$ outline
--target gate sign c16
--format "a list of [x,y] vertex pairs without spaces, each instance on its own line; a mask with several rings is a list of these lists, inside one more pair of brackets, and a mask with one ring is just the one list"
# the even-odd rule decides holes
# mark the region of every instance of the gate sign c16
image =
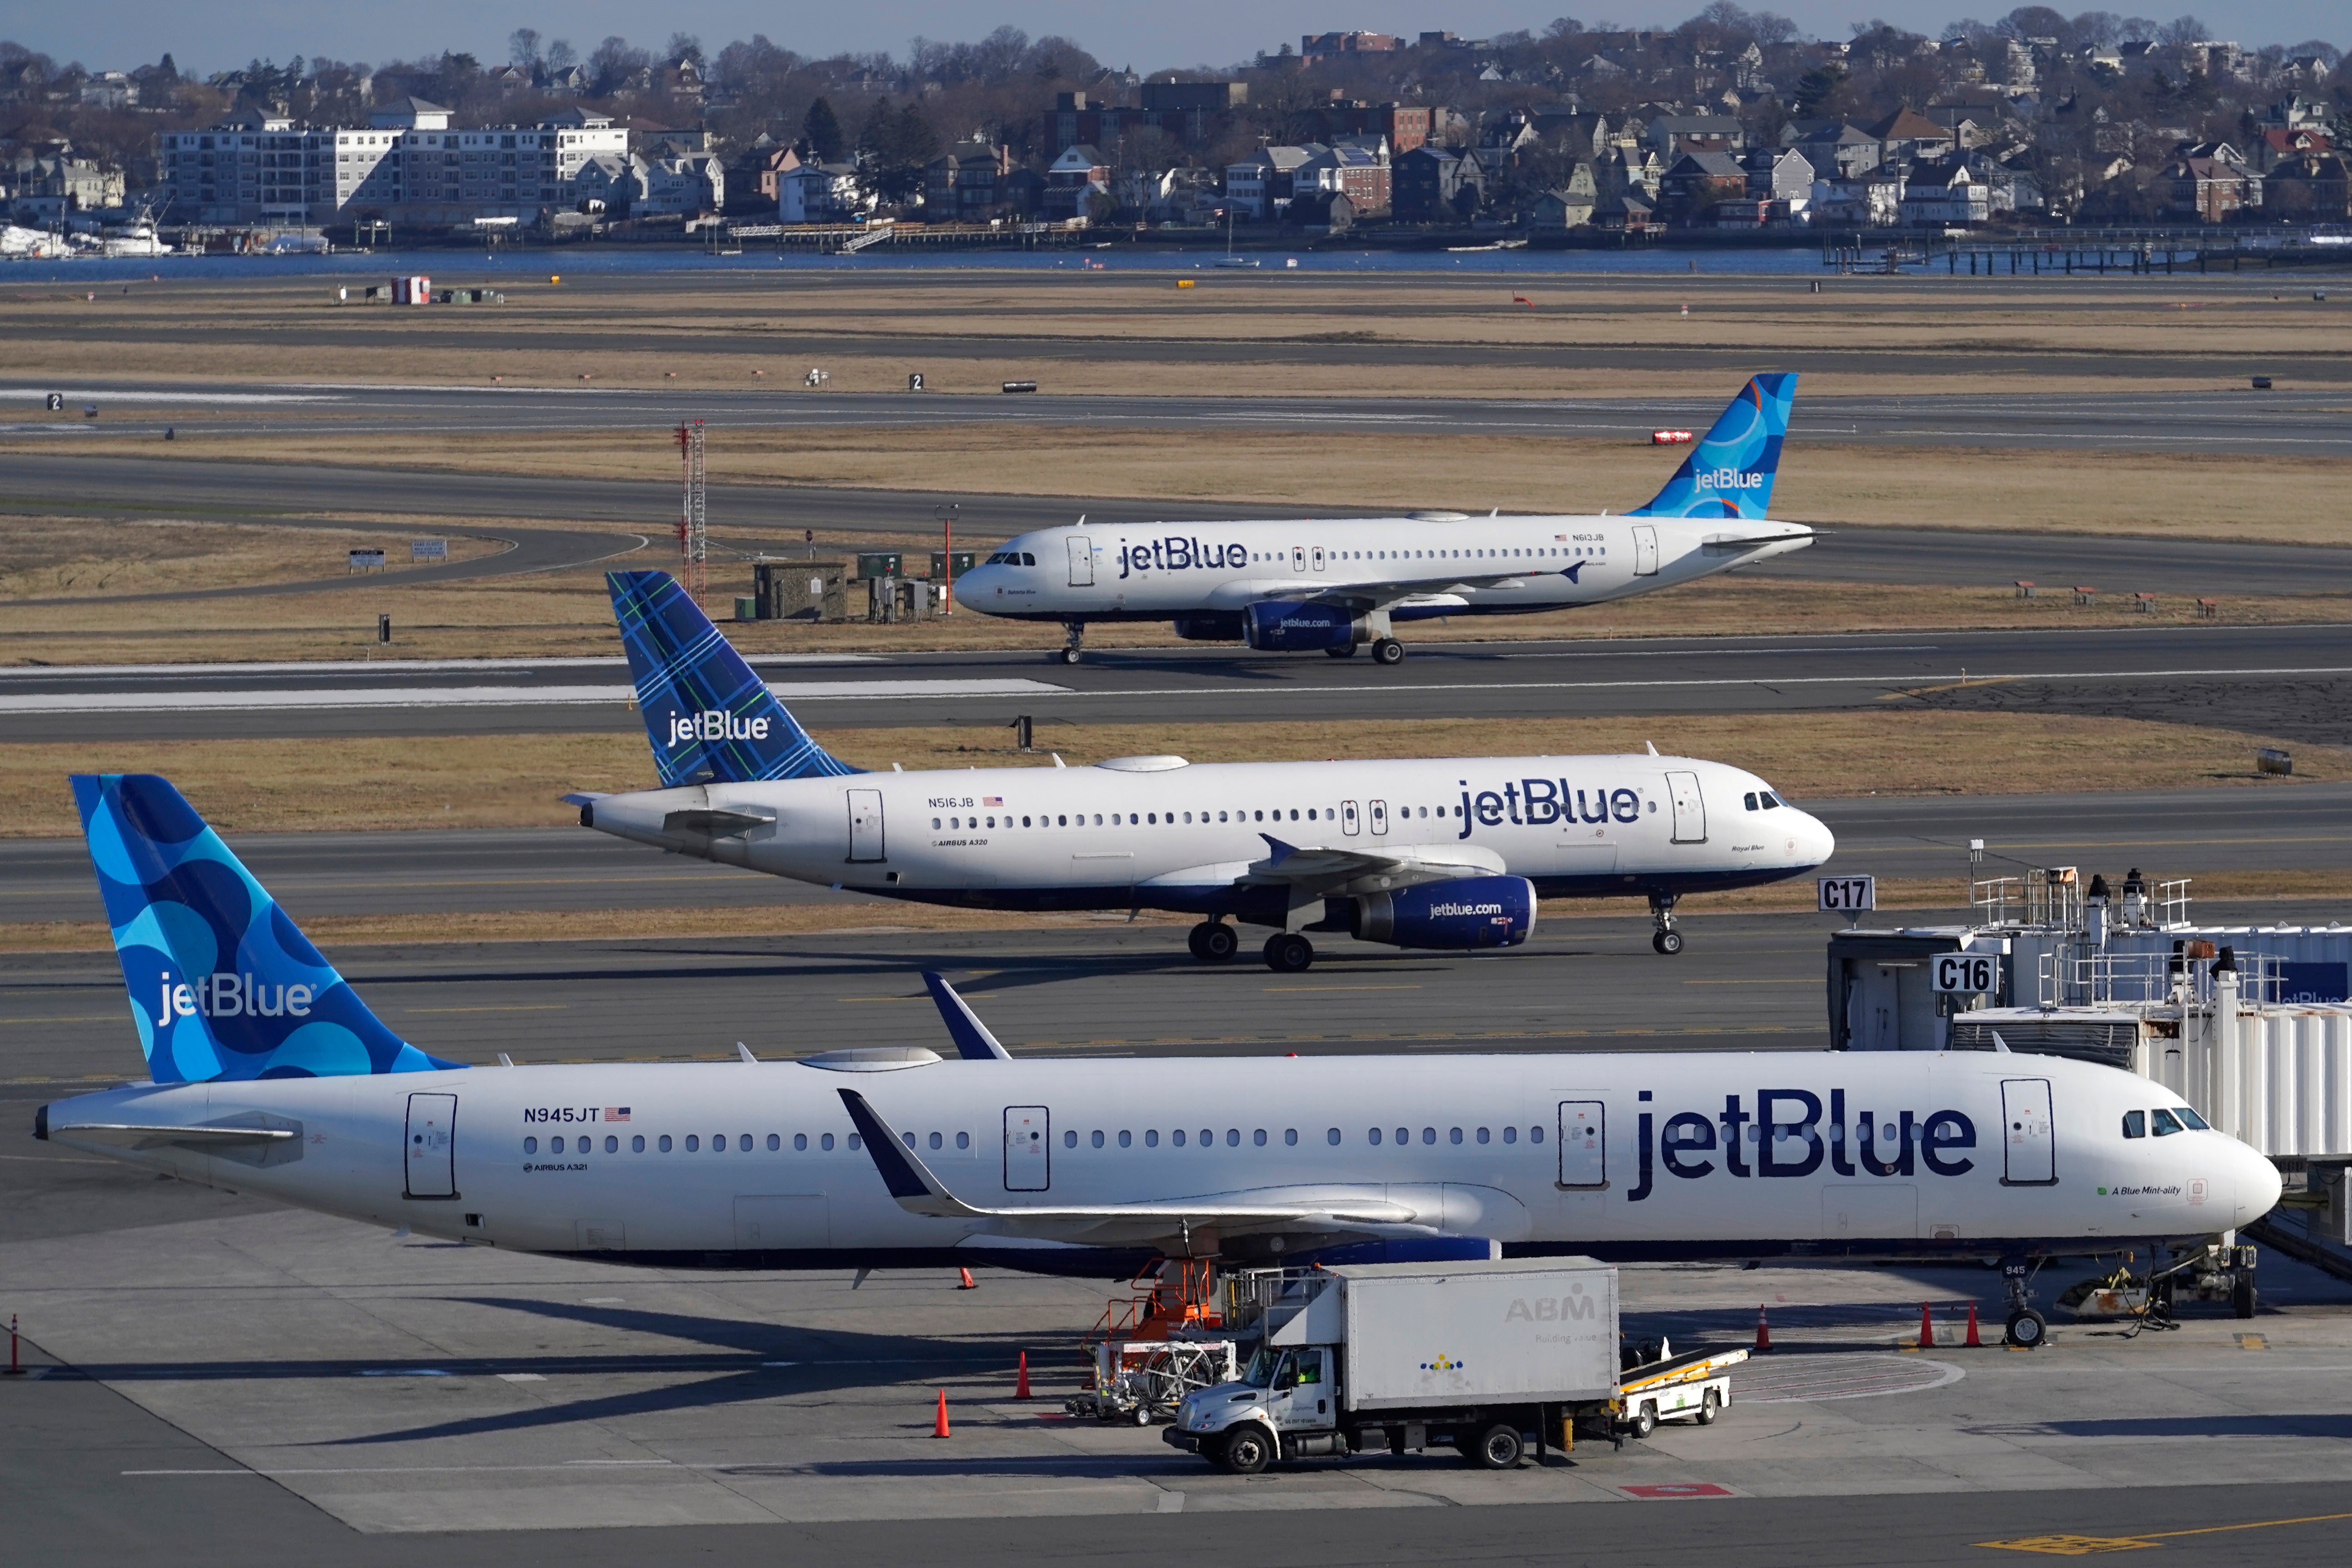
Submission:
[[1937,954],[1932,964],[1933,989],[1937,993],[1988,994],[1997,990],[1999,960],[1995,954],[1957,953]]
[[1874,876],[1864,875],[1819,878],[1818,907],[1821,912],[1853,913],[1875,910]]

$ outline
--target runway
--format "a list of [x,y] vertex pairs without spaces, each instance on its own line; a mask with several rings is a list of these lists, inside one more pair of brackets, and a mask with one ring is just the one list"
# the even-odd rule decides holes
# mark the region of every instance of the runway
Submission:
[[[1041,652],[866,655],[834,672],[779,662],[763,669],[778,696],[814,727],[1004,727],[1022,713],[1040,720],[1039,747],[1051,749],[1053,725],[1146,720],[1166,723],[1467,716],[1561,722],[1602,716],[1882,709],[1903,706],[2041,710],[2207,722],[2323,745],[2352,744],[2352,664],[2342,626],[2164,625],[2032,634],[2014,632],[1416,644],[1402,666],[1218,646],[1095,653],[1076,666],[1047,664]],[[385,662],[366,664],[12,667],[0,671],[0,708],[13,739],[38,740],[634,730],[625,669],[617,658],[601,666],[572,661]],[[1576,750],[1573,730],[1532,730],[1528,750]]]
[[[1728,373],[1720,395],[1619,398],[1250,397],[1012,395],[932,378],[927,394],[841,393],[783,385],[695,390],[315,383],[240,384],[234,392],[142,382],[0,386],[0,437],[50,436],[65,450],[146,444],[170,425],[182,442],[218,435],[301,437],[400,433],[467,438],[530,432],[628,433],[667,429],[698,418],[717,435],[730,430],[930,430],[978,424],[1143,430],[1180,434],[1228,429],[1435,438],[1467,435],[1642,443],[1658,427],[1704,430],[1753,370],[1806,368],[1776,362]],[[2352,456],[2343,390],[2247,392],[2235,387],[2208,391],[1798,397],[1788,434],[1791,444],[2230,454],[2314,457]],[[1497,350],[1483,345],[1461,351],[1462,361],[1486,363]],[[49,392],[65,395],[65,415],[39,412]]]

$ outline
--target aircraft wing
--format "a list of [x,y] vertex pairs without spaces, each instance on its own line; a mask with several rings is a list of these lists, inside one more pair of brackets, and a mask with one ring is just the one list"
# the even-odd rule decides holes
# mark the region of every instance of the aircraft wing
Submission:
[[131,1150],[148,1150],[174,1145],[200,1151],[293,1141],[300,1135],[295,1128],[244,1125],[161,1125],[92,1123],[76,1124],[54,1124],[49,1126],[49,1136],[60,1140],[74,1140]]
[[1428,598],[1457,600],[1465,591],[1499,589],[1526,582],[1532,578],[1561,574],[1517,571],[1470,576],[1455,573],[1414,580],[1334,584],[1325,580],[1258,580],[1223,585],[1207,596],[1213,609],[1237,611],[1260,602],[1315,602],[1344,606],[1362,611],[1391,608],[1410,600]]
[[1370,891],[1462,877],[1504,874],[1507,868],[1502,858],[1492,851],[1465,843],[1457,846],[1401,845],[1383,852],[1326,846],[1297,847],[1270,835],[1261,834],[1270,847],[1267,858],[1249,863],[1241,882],[1328,890],[1365,880]]
[[972,1221],[992,1233],[1035,1239],[1146,1241],[1209,1230],[1223,1232],[1323,1231],[1414,1226],[1420,1211],[1377,1196],[1332,1195],[1297,1201],[1255,1202],[1216,1196],[1130,1204],[982,1207],[960,1199],[887,1127],[858,1092],[841,1088],[838,1092],[890,1195],[906,1211],[930,1218]]

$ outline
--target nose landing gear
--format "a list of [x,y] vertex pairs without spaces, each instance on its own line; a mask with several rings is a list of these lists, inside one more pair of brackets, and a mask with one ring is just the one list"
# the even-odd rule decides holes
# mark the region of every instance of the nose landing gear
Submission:
[[1049,653],[1049,662],[1066,664],[1076,664],[1081,661],[1086,623],[1080,620],[1065,622],[1066,637],[1065,646]]
[[1665,956],[1681,953],[1685,945],[1684,937],[1677,929],[1674,911],[1677,899],[1676,894],[1651,893],[1649,901],[1654,926],[1652,943],[1654,951]]

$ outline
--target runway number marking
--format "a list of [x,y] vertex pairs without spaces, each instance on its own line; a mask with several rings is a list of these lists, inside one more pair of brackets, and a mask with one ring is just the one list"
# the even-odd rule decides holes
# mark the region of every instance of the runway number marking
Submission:
[[2042,1554],[2078,1556],[2153,1548],[2167,1540],[2249,1530],[2350,1520],[2352,1513],[2336,1513],[2144,1533],[2128,1537],[2105,1537],[2069,1534],[2054,1534],[1974,1543],[1981,1548],[2017,1551]]

